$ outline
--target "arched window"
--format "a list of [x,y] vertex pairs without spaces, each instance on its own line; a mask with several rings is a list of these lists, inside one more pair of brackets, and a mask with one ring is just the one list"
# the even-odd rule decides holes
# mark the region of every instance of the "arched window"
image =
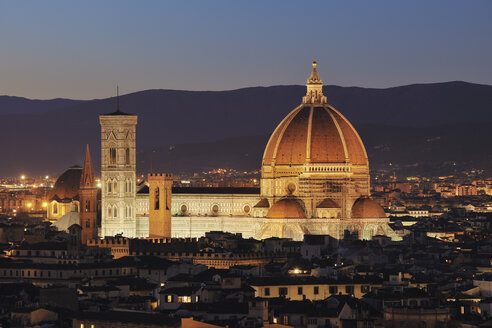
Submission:
[[125,153],[125,161],[126,165],[130,165],[130,149],[128,148],[126,148]]
[[116,159],[117,157],[116,152],[116,148],[112,147],[110,148],[109,149],[109,164],[112,165],[116,165],[117,160]]
[[113,209],[113,217],[116,218],[118,217],[117,209],[116,204]]
[[53,205],[53,214],[58,214],[58,204],[55,202]]
[[113,192],[116,193],[117,193],[117,183],[115,180],[113,183]]
[[166,210],[169,210],[170,205],[169,203],[168,194],[168,190],[167,187],[164,191],[165,198]]
[[90,220],[88,220],[90,219],[86,220],[86,228],[90,228]]
[[112,193],[113,191],[113,185],[111,181],[109,180],[107,183],[108,188],[106,189],[108,189],[108,193]]
[[155,194],[154,199],[155,208],[153,209],[158,210],[159,208],[159,188],[158,186],[155,190]]
[[108,206],[108,210],[107,213],[109,218],[113,217],[112,216],[113,211],[112,210],[111,206]]

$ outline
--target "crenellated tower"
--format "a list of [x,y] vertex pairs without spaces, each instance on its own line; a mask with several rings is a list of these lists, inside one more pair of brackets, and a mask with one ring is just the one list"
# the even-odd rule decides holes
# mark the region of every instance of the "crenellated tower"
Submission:
[[89,240],[98,238],[97,215],[97,196],[98,190],[95,184],[94,177],[94,173],[90,153],[89,146],[87,144],[85,158],[80,181],[79,196],[80,209],[79,214],[79,223],[82,228],[81,237],[81,241],[84,245]]
[[149,237],[154,238],[158,237],[171,238],[171,202],[172,192],[173,174],[163,174],[157,173],[148,175],[149,189]]

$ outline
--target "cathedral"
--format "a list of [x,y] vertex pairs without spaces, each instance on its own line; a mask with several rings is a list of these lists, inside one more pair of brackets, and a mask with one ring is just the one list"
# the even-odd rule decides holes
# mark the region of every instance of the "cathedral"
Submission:
[[[242,234],[244,238],[264,239],[271,237],[291,238],[295,240],[302,240],[305,234],[323,234],[339,239],[349,236],[360,239],[370,239],[376,235],[385,235],[395,240],[399,238],[389,226],[389,221],[382,207],[370,198],[369,162],[363,142],[351,123],[336,109],[328,104],[322,90],[323,82],[317,71],[315,61],[307,82],[307,90],[299,106],[294,109],[281,121],[273,132],[266,146],[261,165],[261,188],[178,188],[172,186],[172,174],[149,174],[145,184],[136,186],[136,134],[137,116],[124,113],[118,108],[112,113],[100,115],[101,137],[101,192],[100,200],[101,225],[98,237],[121,235],[132,238],[202,237],[207,231],[223,231]],[[94,238],[98,235],[93,228],[92,209],[86,202],[88,198],[93,199],[98,192],[94,188],[92,167],[89,174],[85,164],[79,175],[78,194],[71,192],[72,202],[79,207],[80,226],[87,226],[85,236]],[[58,196],[52,199],[48,214],[55,219],[54,206],[63,207],[63,202]]]

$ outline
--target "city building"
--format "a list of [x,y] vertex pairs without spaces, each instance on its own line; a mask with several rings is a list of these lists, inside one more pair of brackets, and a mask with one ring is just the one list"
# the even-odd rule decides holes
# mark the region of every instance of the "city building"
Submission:
[[[322,81],[313,62],[312,72],[307,81],[307,92],[300,105],[288,114],[274,131],[265,149],[262,164],[261,190],[251,190],[204,188],[171,193],[171,237],[199,237],[212,230],[220,230],[235,233],[241,233],[247,238],[286,237],[302,241],[304,234],[328,234],[339,240],[348,234],[361,239],[370,239],[376,235],[386,235],[395,239],[399,238],[388,225],[388,220],[382,207],[370,198],[369,163],[364,146],[355,129],[340,112],[328,104],[322,92]],[[169,227],[165,228],[156,215],[169,224],[169,208],[165,214],[156,212],[156,200],[159,181],[155,175],[150,176],[148,184],[135,192],[135,128],[138,116],[121,112],[118,107],[116,112],[100,116],[101,127],[102,175],[102,219],[101,236],[147,237],[156,233],[150,230],[149,226],[160,227],[158,233],[169,235]]]

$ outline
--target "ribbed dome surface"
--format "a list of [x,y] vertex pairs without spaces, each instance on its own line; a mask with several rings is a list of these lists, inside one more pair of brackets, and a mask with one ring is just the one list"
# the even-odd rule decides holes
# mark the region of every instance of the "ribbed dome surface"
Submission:
[[325,198],[317,207],[318,208],[340,208],[340,206],[333,200],[329,198]]
[[364,197],[356,200],[352,208],[352,218],[387,218],[384,210],[378,203],[371,199],[366,197]]
[[346,118],[330,105],[317,105],[303,104],[288,114],[275,130],[268,143],[263,156],[263,165],[301,165],[307,163],[349,163],[357,165],[368,165],[367,155],[363,144],[356,131]]
[[71,199],[75,198],[78,194],[82,171],[82,167],[75,166],[70,168],[61,175],[57,180],[52,190],[50,199],[53,199],[57,198],[61,200],[66,199]]
[[302,207],[296,200],[290,199],[283,199],[276,202],[269,210],[267,214],[267,218],[306,218],[306,215]]

